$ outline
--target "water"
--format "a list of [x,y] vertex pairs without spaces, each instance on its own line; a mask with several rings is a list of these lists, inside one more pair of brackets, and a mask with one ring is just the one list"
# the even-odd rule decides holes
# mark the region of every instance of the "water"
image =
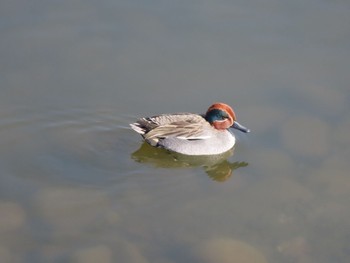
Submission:
[[[17,1],[1,3],[0,14],[1,92],[0,103],[0,262],[299,262],[350,262],[350,235],[349,210],[350,192],[349,164],[350,148],[349,88],[350,34],[350,4],[345,1],[218,1],[74,1]],[[253,130],[250,134],[237,134],[238,141],[234,151],[215,158],[184,158],[143,144],[140,137],[127,127],[139,117],[175,111],[204,112],[213,101],[226,101],[235,109],[239,122]]]

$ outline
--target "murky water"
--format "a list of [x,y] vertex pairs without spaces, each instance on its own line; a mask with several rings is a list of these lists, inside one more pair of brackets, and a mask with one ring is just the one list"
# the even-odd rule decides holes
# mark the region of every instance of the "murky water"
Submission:
[[[299,262],[350,262],[350,163],[350,87],[350,4],[346,1],[162,1],[30,1],[16,0],[0,4],[0,49],[1,58],[0,137],[0,262],[160,262]],[[213,101],[224,101],[233,106],[240,122],[252,130],[251,134],[237,134],[238,143],[233,151],[221,156],[206,158],[188,158],[150,147],[127,126],[143,115],[181,111],[203,113]]]

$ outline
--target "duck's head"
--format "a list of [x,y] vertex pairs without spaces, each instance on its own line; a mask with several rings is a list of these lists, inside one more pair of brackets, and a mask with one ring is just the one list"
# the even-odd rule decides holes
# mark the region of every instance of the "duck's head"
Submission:
[[227,129],[231,127],[239,130],[246,133],[250,132],[250,130],[245,127],[241,125],[236,121],[236,117],[234,112],[232,108],[228,105],[224,103],[215,103],[209,107],[205,115],[205,119],[215,128],[219,130],[222,130]]

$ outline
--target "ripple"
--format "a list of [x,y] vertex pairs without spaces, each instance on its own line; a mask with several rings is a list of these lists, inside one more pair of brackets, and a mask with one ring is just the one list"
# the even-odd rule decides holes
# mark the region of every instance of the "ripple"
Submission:
[[127,151],[131,152],[132,136],[128,134],[128,125],[132,120],[131,116],[121,115],[114,109],[67,108],[65,109],[29,110],[20,107],[2,110],[0,116],[0,146],[0,154],[3,158],[5,167],[11,174],[23,177],[29,173],[32,179],[51,181],[47,178],[55,178],[59,180],[95,181],[102,174],[111,178],[121,174],[120,171],[127,170],[130,155]]

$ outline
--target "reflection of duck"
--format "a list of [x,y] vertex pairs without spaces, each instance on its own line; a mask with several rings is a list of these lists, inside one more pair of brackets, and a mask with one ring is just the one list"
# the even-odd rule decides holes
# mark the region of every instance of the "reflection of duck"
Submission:
[[138,162],[145,163],[149,163],[157,167],[168,168],[175,168],[198,167],[200,166],[203,167],[208,176],[214,180],[222,182],[225,181],[232,176],[233,170],[234,170],[240,167],[244,167],[249,164],[245,162],[235,162],[231,163],[226,159],[233,155],[233,149],[220,155],[198,156],[190,156],[184,155],[153,147],[146,143],[143,143],[140,148],[131,155],[132,159]]
[[190,113],[163,114],[157,116],[141,118],[137,122],[130,124],[131,128],[141,135],[150,145],[163,148],[186,155],[212,155],[221,154],[232,149],[235,143],[235,136],[227,129],[234,128],[244,132],[249,132],[249,130],[238,123],[234,112],[229,105],[222,103],[214,103],[207,111],[205,115],[201,115]]

